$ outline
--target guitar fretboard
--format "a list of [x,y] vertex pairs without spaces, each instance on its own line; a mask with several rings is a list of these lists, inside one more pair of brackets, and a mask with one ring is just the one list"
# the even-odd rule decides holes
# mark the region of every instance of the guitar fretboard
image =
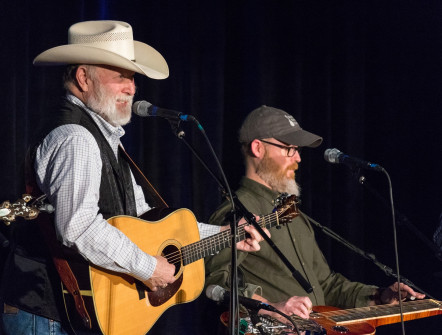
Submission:
[[[401,314],[399,305],[379,305],[375,306],[370,306],[366,307],[343,310],[331,311],[319,314],[330,319],[337,323],[353,322],[371,319],[376,319],[384,317],[390,317]],[[439,310],[441,309],[441,303],[435,300],[428,299],[424,300],[419,300],[406,302],[402,303],[403,314],[416,313],[424,311]]]
[[[214,255],[223,249],[231,246],[231,234],[229,229],[220,233],[203,239],[199,241],[183,247],[181,250],[183,264],[186,265],[210,255]],[[272,228],[281,224],[281,218],[285,215],[283,210],[280,214],[277,210],[276,212],[263,216],[259,222],[260,227]],[[238,226],[238,233],[236,238],[236,242],[240,242],[246,238],[246,232],[244,228],[245,224]]]

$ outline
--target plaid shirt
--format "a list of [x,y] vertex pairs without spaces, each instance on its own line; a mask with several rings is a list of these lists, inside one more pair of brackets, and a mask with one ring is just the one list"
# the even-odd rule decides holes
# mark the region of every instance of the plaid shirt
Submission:
[[[55,217],[56,229],[58,237],[66,246],[74,248],[84,257],[93,264],[110,270],[129,274],[140,280],[148,280],[153,273],[156,266],[156,259],[142,251],[121,232],[109,224],[99,212],[98,206],[102,164],[99,148],[92,134],[82,126],[73,124],[68,124],[56,128],[47,135],[37,150],[35,164],[38,186],[48,197],[51,203],[56,208]],[[121,143],[120,139],[126,133],[122,127],[114,127],[97,114],[89,109],[78,99],[72,95],[68,95],[68,99],[73,103],[83,108],[89,113],[104,135],[117,157],[118,147]],[[138,216],[151,209],[145,201],[142,189],[135,181],[132,174],[132,179]],[[201,239],[219,232],[219,227],[198,223]]]

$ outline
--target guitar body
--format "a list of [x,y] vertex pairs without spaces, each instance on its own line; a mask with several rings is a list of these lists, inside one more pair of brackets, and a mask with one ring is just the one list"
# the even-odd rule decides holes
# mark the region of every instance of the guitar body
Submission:
[[352,323],[344,325],[338,324],[330,319],[328,315],[333,314],[333,311],[343,311],[338,308],[327,306],[314,306],[312,310],[316,313],[311,313],[310,320],[314,321],[322,326],[325,331],[323,334],[332,335],[340,335],[344,334],[349,335],[370,335],[375,334],[376,330],[377,329],[367,322],[362,322]]
[[[195,300],[203,291],[205,276],[203,258],[185,266],[180,261],[182,257],[175,257],[179,262],[176,266],[176,281],[165,288],[152,292],[142,283],[130,276],[102,269],[91,265],[86,270],[90,276],[90,294],[87,289],[87,283],[82,286],[78,277],[84,277],[84,269],[82,275],[75,271],[81,288],[86,287],[82,293],[92,319],[93,328],[98,329],[105,335],[143,335],[147,333],[161,315],[171,306]],[[127,216],[117,216],[109,219],[108,222],[129,237],[140,249],[151,255],[169,255],[180,254],[181,247],[200,240],[199,233],[195,217],[192,212],[186,209],[178,209],[160,220],[151,222],[138,218]],[[75,309],[67,307],[69,318],[75,329],[79,324]],[[70,298],[65,293],[66,300]],[[93,304],[93,310],[89,309]]]
[[[401,321],[400,310],[398,305],[377,305],[343,310],[335,307],[325,306],[313,306],[313,313],[311,313],[309,319],[303,319],[297,316],[291,316],[293,322],[295,322],[300,331],[310,331],[311,334],[320,335],[371,335],[376,333],[376,327],[389,324],[396,323]],[[442,314],[442,302],[430,299],[403,302],[403,317],[404,321],[408,321]],[[260,315],[260,325],[275,335],[287,333],[287,325],[287,321],[282,322],[267,315]],[[243,334],[252,335],[257,333],[257,327],[251,322],[251,318],[246,314],[241,316],[239,324]],[[220,321],[227,326],[229,319],[229,312],[225,312],[220,316]]]

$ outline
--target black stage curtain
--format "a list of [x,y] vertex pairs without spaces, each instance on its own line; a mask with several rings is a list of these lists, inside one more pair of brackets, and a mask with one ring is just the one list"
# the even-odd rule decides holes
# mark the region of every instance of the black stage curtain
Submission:
[[[302,187],[302,210],[364,250],[374,253],[380,261],[395,269],[392,220],[386,175],[370,171],[352,171],[345,166],[331,165],[323,160],[325,148],[337,148],[344,152],[382,165],[391,175],[395,208],[400,214],[397,229],[401,274],[440,300],[441,265],[429,243],[442,209],[441,180],[442,163],[440,146],[442,98],[442,3],[438,0],[250,1],[227,0],[201,1],[118,1],[114,0],[44,1],[18,0],[1,5],[1,81],[2,103],[0,128],[2,160],[0,178],[1,200],[15,200],[23,194],[22,161],[33,130],[47,112],[45,105],[62,93],[59,67],[32,67],[32,60],[39,53],[51,47],[67,43],[67,29],[73,23],[84,20],[111,19],[129,22],[134,27],[134,37],[153,46],[163,54],[170,66],[170,78],[160,81],[137,77],[137,100],[146,100],[156,105],[193,115],[199,120],[221,162],[231,186],[235,188],[243,171],[236,131],[248,112],[264,103],[291,112],[304,128],[325,137],[320,148],[303,151],[299,181]],[[171,206],[191,208],[200,221],[205,221],[222,199],[217,183],[174,133],[166,120],[154,118],[144,119],[134,116],[123,141],[128,151]],[[374,266],[318,232],[318,240],[331,266],[351,279],[384,286],[394,281]],[[206,303],[200,298],[196,302],[170,308],[152,329],[151,334],[210,334],[215,327],[200,307]],[[185,138],[215,173],[219,174],[204,137],[194,124],[182,123]],[[409,322],[405,327],[415,334],[440,328],[440,317]],[[400,334],[399,324],[378,328],[377,334]],[[9,229],[2,224],[1,231],[7,235]]]

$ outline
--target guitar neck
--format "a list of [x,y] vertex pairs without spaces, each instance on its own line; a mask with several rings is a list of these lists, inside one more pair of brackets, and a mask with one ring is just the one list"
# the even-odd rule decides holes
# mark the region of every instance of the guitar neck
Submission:
[[[196,261],[207,256],[216,254],[223,249],[231,246],[231,234],[229,229],[191,244],[181,248],[183,264],[186,265]],[[260,227],[269,229],[276,226],[280,225],[278,211],[261,217],[259,224]],[[238,233],[236,238],[236,242],[240,242],[246,238],[246,232],[244,228],[246,224],[238,226]]]
[[[400,322],[400,305],[379,305],[367,307],[333,311],[318,313],[322,316],[340,325],[359,323],[357,322],[366,322],[374,324],[377,326]],[[435,315],[442,314],[442,305],[440,301],[429,299],[420,300],[405,302],[402,303],[402,309],[405,321],[412,320]]]

